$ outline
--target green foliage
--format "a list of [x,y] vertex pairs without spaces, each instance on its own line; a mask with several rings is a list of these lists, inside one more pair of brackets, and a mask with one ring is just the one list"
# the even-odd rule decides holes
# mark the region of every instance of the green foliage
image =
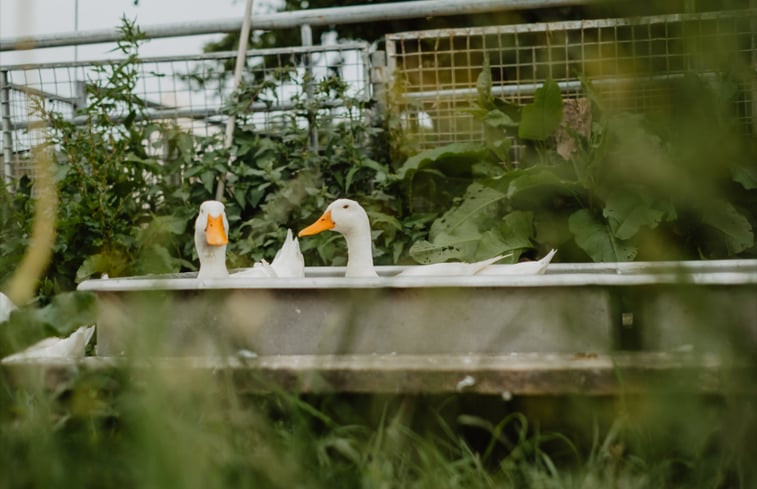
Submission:
[[527,398],[506,402],[498,396],[428,396],[310,395],[282,392],[274,385],[266,395],[244,393],[242,376],[221,368],[212,375],[198,369],[146,368],[124,362],[112,368],[82,369],[59,376],[54,389],[46,389],[41,378],[30,376],[20,385],[11,383],[3,370],[0,381],[0,465],[14,469],[0,471],[1,487],[114,487],[282,488],[387,487],[432,488],[574,488],[637,487],[642,488],[753,487],[756,475],[751,458],[757,420],[752,405],[753,395],[741,392],[723,401],[680,393],[675,389],[615,400],[600,399]]
[[80,326],[95,324],[96,314],[95,294],[80,292],[65,292],[55,296],[50,303],[41,308],[31,304],[13,311],[8,321],[0,324],[0,358],[21,350],[36,342],[49,336],[66,337]]
[[[226,178],[224,199],[231,227],[228,261],[230,267],[248,266],[262,258],[271,260],[284,238],[287,227],[297,230],[320,214],[330,200],[344,195],[359,199],[375,217],[378,263],[395,263],[426,220],[416,215],[404,222],[401,202],[389,197],[392,175],[381,151],[382,131],[365,124],[363,115],[370,107],[364,101],[347,96],[347,84],[336,78],[303,81],[300,95],[293,100],[294,110],[280,118],[272,133],[261,133],[253,123],[248,100],[275,102],[277,81],[292,78],[286,69],[265,80],[247,79],[225,109],[238,115],[233,144],[224,150],[222,136],[196,137],[177,127],[146,121],[146,103],[134,94],[139,72],[138,50],[142,34],[134,23],[124,19],[121,29],[124,37],[117,47],[124,59],[99,66],[86,87],[89,103],[76,114],[86,123],[76,125],[38,100],[38,113],[48,121],[60,199],[57,240],[52,261],[39,289],[42,305],[57,293],[73,289],[78,281],[105,274],[111,277],[196,270],[197,263],[192,236],[192,223],[201,202],[213,198],[218,179]],[[2,281],[7,279],[25,251],[32,212],[33,181],[22,177],[12,194],[2,189],[0,217],[2,239]],[[344,245],[332,236],[320,236],[301,243],[310,264],[338,263],[344,253]],[[323,110],[336,99],[343,101],[343,109]],[[317,147],[312,147],[308,126],[317,134]],[[308,97],[305,83],[313,87]]]
[[521,120],[518,130],[518,136],[522,139],[526,139],[540,141],[547,139],[559,126],[562,119],[562,98],[559,86],[554,80],[548,80],[535,93],[533,102],[523,107]]
[[[754,185],[757,146],[739,125],[732,111],[731,85],[726,79],[704,84],[691,74],[670,88],[679,95],[669,118],[648,117],[638,114],[602,112],[600,100],[592,99],[593,123],[589,137],[561,128],[562,102],[558,85],[550,80],[535,92],[534,101],[517,111],[487,93],[492,85],[486,65],[478,81],[478,103],[470,112],[484,124],[485,145],[480,146],[477,162],[473,146],[466,145],[465,169],[498,163],[499,168],[484,175],[472,173],[466,191],[455,190],[452,208],[439,210],[427,239],[417,242],[411,249],[411,256],[424,263],[456,259],[469,261],[512,251],[515,258],[534,247],[539,255],[551,248],[561,248],[561,260],[624,261],[638,259],[722,258],[755,255],[753,227],[756,223]],[[407,185],[415,185],[413,171],[417,168],[431,169],[438,180],[448,177],[443,162],[462,147],[458,144],[427,151],[412,158],[399,170]],[[705,121],[701,107],[683,123],[686,139],[675,130],[680,111],[689,111],[693,100],[717,100],[703,112],[719,114],[715,121]],[[501,148],[510,149],[516,135],[525,147],[516,168]],[[568,156],[557,153],[557,137],[573,137],[578,151]],[[714,154],[711,138],[697,132],[707,126],[710,133],[729,143]],[[528,225],[505,225],[514,213],[531,216]],[[413,199],[421,199],[415,189]]]

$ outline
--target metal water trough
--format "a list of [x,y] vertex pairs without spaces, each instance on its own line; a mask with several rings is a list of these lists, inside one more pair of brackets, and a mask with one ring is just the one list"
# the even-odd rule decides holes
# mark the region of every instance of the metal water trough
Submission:
[[116,356],[133,352],[147,344],[160,345],[159,355],[184,356],[240,354],[265,356],[282,355],[503,355],[515,353],[603,354],[621,350],[722,352],[739,345],[757,345],[757,260],[607,263],[603,264],[552,264],[543,276],[394,277],[404,267],[378,267],[379,279],[346,279],[340,267],[310,267],[303,279],[231,278],[199,281],[190,274],[87,280],[78,289],[96,292],[100,306],[96,349],[98,356]]

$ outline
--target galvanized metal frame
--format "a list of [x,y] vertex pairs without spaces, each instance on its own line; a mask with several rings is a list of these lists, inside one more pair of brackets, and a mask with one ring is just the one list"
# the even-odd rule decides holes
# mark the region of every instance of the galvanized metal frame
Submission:
[[[297,28],[303,25],[320,26],[355,23],[363,23],[396,19],[421,18],[480,13],[495,11],[512,11],[530,9],[550,8],[589,3],[588,0],[484,0],[416,0],[401,2],[315,9],[267,14],[255,14],[252,19],[251,29],[266,30]],[[97,30],[24,37],[0,39],[0,51],[5,51],[114,42],[122,36],[116,29]],[[218,20],[147,26],[142,28],[148,39],[234,32],[238,32],[242,25],[242,18],[231,18]]]
[[[597,19],[453,29],[439,29],[388,34],[386,38],[387,70],[393,77],[389,110],[396,116],[410,153],[457,141],[483,140],[483,126],[465,109],[473,106],[477,97],[476,78],[483,68],[483,58],[489,55],[493,79],[492,94],[518,104],[529,103],[534,92],[548,77],[556,80],[566,98],[584,97],[583,80],[589,80],[610,107],[627,110],[657,110],[664,102],[668,82],[691,71],[706,76],[717,76],[716,67],[699,65],[675,43],[684,44],[685,29],[694,26],[701,30],[696,42],[747,40],[747,47],[738,46],[747,66],[751,58],[752,73],[757,68],[757,34],[754,29],[757,9],[735,11],[664,15],[622,19]],[[757,81],[742,80],[743,97],[738,103],[743,125],[757,131],[755,112],[757,96]]]
[[[44,140],[44,128],[37,127],[39,120],[30,111],[30,97],[35,97],[55,106],[73,124],[84,124],[87,117],[75,115],[75,107],[86,102],[81,92],[84,81],[97,75],[92,68],[119,61],[115,59],[102,59],[97,61],[60,62],[3,66],[1,70],[3,75],[3,145],[6,177],[29,171],[30,162],[22,157],[32,146]],[[219,84],[219,80],[210,80],[208,86],[198,90],[192,90],[189,83],[181,80],[179,75],[190,73],[196,67],[209,74],[219,62],[236,58],[236,51],[196,55],[151,57],[140,59],[138,67],[141,73],[137,93],[146,101],[147,109],[140,119],[153,120],[176,120],[196,133],[205,135],[217,132],[227,117],[224,113],[223,106],[232,91],[226,82]],[[327,54],[338,54],[344,62],[339,73],[350,86],[350,95],[368,102],[371,96],[369,43],[360,41],[349,41],[331,45],[318,45],[248,50],[248,73],[271,73],[285,66],[289,69],[301,69],[304,62],[313,72],[312,61]],[[291,111],[295,107],[287,98],[294,86],[283,84],[273,93],[269,93],[270,101],[254,101],[247,109],[248,113],[255,114],[254,121],[265,130],[277,115]],[[342,104],[340,100],[328,100],[321,105],[323,111],[341,111]],[[183,102],[165,103],[165,96],[186,98]],[[122,117],[115,113],[112,120],[119,121]],[[268,65],[272,58],[276,65]],[[345,55],[351,58],[344,63]],[[312,92],[312,87],[302,87]]]

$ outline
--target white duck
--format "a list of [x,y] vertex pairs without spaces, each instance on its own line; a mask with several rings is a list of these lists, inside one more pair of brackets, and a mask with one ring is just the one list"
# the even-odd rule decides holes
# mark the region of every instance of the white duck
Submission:
[[[331,230],[339,232],[344,235],[347,243],[348,253],[348,260],[345,277],[378,277],[373,264],[371,233],[369,220],[366,212],[357,202],[347,199],[338,199],[330,204],[322,216],[315,222],[298,233],[300,237],[316,234],[326,230]],[[402,271],[399,276],[451,276],[480,274],[497,261],[504,257],[500,255],[489,259],[473,263],[457,262],[415,266]],[[521,273],[535,273],[528,262],[524,264],[502,265],[509,267],[509,273],[519,273],[517,267],[529,264],[529,268],[523,268]],[[542,260],[549,261],[554,254],[553,252]]]
[[[225,254],[228,241],[229,224],[225,212],[224,204],[218,201],[206,201],[201,204],[199,213],[195,223],[195,244],[200,262],[200,269],[197,279],[222,278],[230,276],[225,263]],[[304,277],[304,259],[300,251],[298,240],[293,237],[292,231],[288,229],[286,239],[270,264],[265,260],[255,263],[253,267],[231,274],[234,277],[273,277],[283,278]]]
[[195,233],[194,238],[196,250],[200,261],[200,268],[197,279],[223,278],[229,276],[225,261],[225,254],[228,241],[228,233],[229,227],[223,203],[211,200],[203,202],[195,222]]

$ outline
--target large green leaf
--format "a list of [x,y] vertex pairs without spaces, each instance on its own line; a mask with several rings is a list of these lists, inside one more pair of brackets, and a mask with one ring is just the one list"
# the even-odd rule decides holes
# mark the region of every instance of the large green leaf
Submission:
[[596,262],[630,261],[634,259],[638,250],[633,246],[622,242],[615,237],[608,225],[597,220],[588,209],[582,209],[575,212],[569,217],[568,224],[578,246],[582,249]]
[[731,204],[724,200],[714,200],[709,202],[704,212],[703,221],[707,224],[717,229],[723,233],[726,245],[730,254],[736,254],[749,248],[754,245],[754,237],[751,225],[747,219]]
[[568,182],[564,181],[550,169],[545,167],[533,167],[521,171],[519,175],[512,179],[509,183],[507,190],[507,197],[511,199],[517,197],[520,193],[531,190],[538,187],[549,186],[555,186],[559,187],[563,185],[569,185],[573,182]]
[[523,139],[537,140],[539,141],[544,140],[552,134],[559,126],[562,120],[562,98],[558,84],[553,80],[547,80],[542,87],[536,90],[533,102],[523,107],[519,130],[519,137]]
[[453,234],[443,233],[439,234],[433,242],[424,240],[416,241],[410,248],[409,253],[412,258],[420,263],[425,264],[444,262],[449,260],[460,261],[469,261],[474,254],[481,236],[479,230],[473,226],[468,226],[464,229],[458,230],[460,234]]
[[512,254],[508,257],[512,262],[516,261],[522,251],[533,246],[530,239],[532,232],[532,213],[524,211],[514,211],[496,222],[493,226],[479,227],[472,221],[467,221],[456,229],[454,234],[445,232],[439,233],[432,242],[423,240],[414,243],[409,252],[412,258],[423,264],[443,262],[451,260],[472,262],[489,258],[501,254]]
[[611,193],[605,203],[603,214],[608,220],[611,229],[615,237],[622,240],[630,239],[637,234],[642,227],[653,229],[664,219],[671,219],[676,217],[675,210],[670,202],[655,201],[643,187],[637,186],[629,186],[624,189]]
[[742,185],[743,188],[747,190],[752,190],[757,189],[757,168],[753,165],[748,167],[740,164],[732,169],[732,177],[734,181]]
[[407,159],[397,172],[399,180],[411,180],[417,171],[428,169],[435,169],[446,175],[458,176],[470,173],[471,166],[487,157],[487,149],[480,143],[454,143],[422,152]]
[[531,247],[532,223],[532,216],[531,212],[515,211],[502,218],[497,204],[505,198],[505,194],[496,189],[477,183],[472,183],[458,205],[448,211],[432,224],[429,234],[429,241],[418,241],[410,248],[410,255],[416,260],[422,263],[434,263],[452,260],[475,261],[511,251],[520,250]]
[[124,271],[128,269],[128,259],[121,253],[115,252],[108,253],[104,252],[88,256],[76,272],[76,281],[80,282],[94,275],[106,274],[113,277],[122,276]]
[[459,205],[449,210],[432,224],[429,234],[431,241],[436,241],[436,236],[443,232],[450,233],[454,233],[460,227],[466,223],[478,222],[490,215],[491,205],[505,198],[505,195],[497,190],[477,183],[473,183],[468,188]]

